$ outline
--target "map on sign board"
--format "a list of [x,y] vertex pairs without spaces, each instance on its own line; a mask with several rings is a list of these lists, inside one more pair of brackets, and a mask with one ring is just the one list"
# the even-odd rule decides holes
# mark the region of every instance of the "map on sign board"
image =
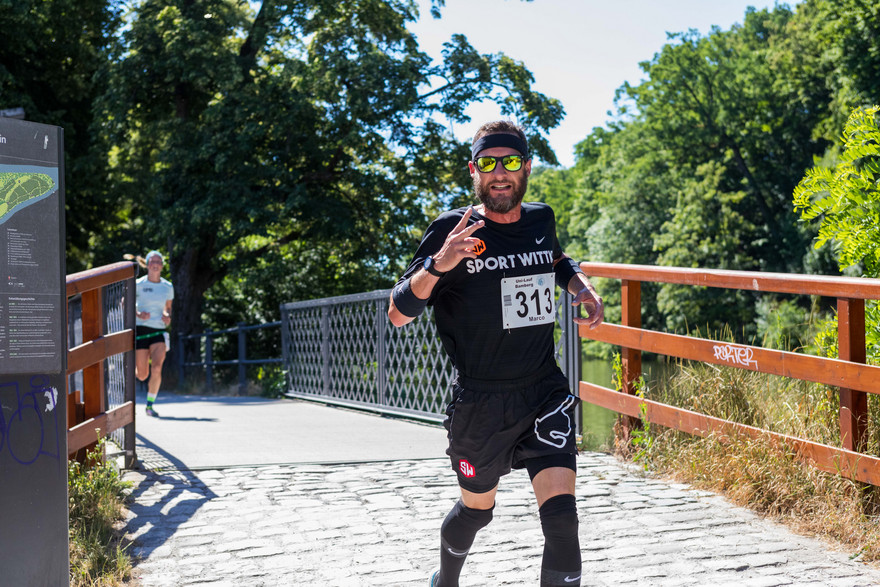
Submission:
[[16,212],[49,196],[55,191],[56,185],[54,181],[49,175],[38,173],[0,172],[0,225],[6,222]]

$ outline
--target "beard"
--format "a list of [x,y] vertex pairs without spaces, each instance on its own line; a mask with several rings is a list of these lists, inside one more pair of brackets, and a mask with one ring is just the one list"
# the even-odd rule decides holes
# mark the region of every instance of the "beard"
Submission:
[[[528,178],[524,175],[520,178],[513,179],[503,182],[493,182],[485,184],[481,181],[481,177],[477,175],[473,179],[475,195],[484,206],[486,210],[500,214],[506,214],[518,206],[522,201],[527,190]],[[512,187],[512,194],[509,196],[493,196],[491,193],[491,183],[510,183]]]

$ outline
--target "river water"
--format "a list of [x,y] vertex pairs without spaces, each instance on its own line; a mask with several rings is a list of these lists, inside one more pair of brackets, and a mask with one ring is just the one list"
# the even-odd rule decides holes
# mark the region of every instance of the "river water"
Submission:
[[[612,445],[613,434],[612,430],[618,414],[608,409],[582,401],[582,430],[585,446],[588,450],[608,450]],[[598,360],[593,359],[583,361],[581,380],[608,388],[615,389],[612,380],[613,372],[611,360]],[[669,367],[663,360],[642,358],[642,371],[649,383]]]

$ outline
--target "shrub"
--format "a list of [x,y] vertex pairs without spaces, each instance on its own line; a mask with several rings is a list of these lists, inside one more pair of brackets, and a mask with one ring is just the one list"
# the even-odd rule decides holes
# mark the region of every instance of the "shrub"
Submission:
[[88,453],[85,463],[70,462],[68,467],[70,582],[74,586],[120,586],[131,576],[131,560],[114,527],[124,516],[124,503],[127,489],[131,484],[122,480],[114,464],[102,462],[106,440],[100,439],[96,448]]
[[[865,277],[880,278],[880,168],[880,105],[867,108],[855,108],[851,114],[842,135],[842,154],[834,169],[817,166],[810,169],[794,191],[794,204],[804,220],[821,220],[815,248],[819,248],[828,242],[832,243],[841,270],[855,271]],[[880,308],[873,299],[866,304],[866,334],[869,362],[880,363]],[[825,347],[820,351],[827,356],[836,356],[834,349]],[[834,336],[829,333],[819,338],[829,340]],[[829,324],[829,329],[837,328],[835,321]]]

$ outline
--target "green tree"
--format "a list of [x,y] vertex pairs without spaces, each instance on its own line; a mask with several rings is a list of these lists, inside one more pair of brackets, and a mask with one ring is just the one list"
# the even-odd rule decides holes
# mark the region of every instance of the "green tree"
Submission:
[[[105,98],[106,134],[113,162],[113,191],[124,197],[130,206],[115,238],[139,236],[141,248],[157,246],[170,253],[171,277],[176,289],[173,328],[183,334],[200,331],[207,291],[229,278],[223,289],[253,300],[245,279],[259,274],[280,281],[303,277],[302,287],[266,286],[258,294],[298,293],[313,297],[331,292],[339,293],[385,286],[393,278],[425,223],[424,211],[469,200],[468,151],[437,120],[466,121],[465,109],[471,102],[490,99],[528,128],[533,149],[546,163],[557,163],[544,134],[564,115],[560,103],[531,90],[532,76],[523,65],[501,54],[479,55],[462,36],[454,36],[445,46],[442,63],[433,64],[404,26],[418,16],[413,2],[360,0],[346,2],[266,0],[255,6],[233,0],[146,0],[138,4],[120,41],[119,58],[111,65]],[[264,260],[280,261],[280,267],[267,268]],[[233,306],[217,299],[216,308]]]
[[[740,245],[741,236],[750,232],[749,223],[738,210],[746,192],[727,192],[720,188],[725,170],[721,163],[710,161],[698,167],[693,176],[684,180],[675,203],[671,209],[671,217],[664,223],[655,240],[655,248],[662,251],[658,258],[659,265],[686,267],[706,267],[716,269],[736,269],[755,266],[754,261]],[[753,300],[743,291],[711,288],[699,288],[669,284],[660,287],[657,300],[658,310],[666,317],[665,326],[672,331],[685,332],[696,327],[718,333],[722,324],[751,324]]]
[[[582,192],[571,213],[569,231],[575,244],[571,248],[571,253],[581,259],[597,262],[639,264],[656,264],[657,255],[653,240],[669,216],[669,208],[673,205],[678,180],[655,137],[637,120],[613,129],[597,129],[577,146],[578,160],[575,169],[581,173]],[[652,329],[664,326],[663,314],[656,307],[657,284],[644,284],[642,293],[644,325]],[[611,322],[619,321],[620,294],[619,283],[615,281],[597,280],[597,287],[606,303],[606,315]]]
[[537,165],[529,179],[528,198],[533,201],[538,201],[546,203],[552,207],[556,215],[557,233],[562,248],[567,252],[572,240],[568,232],[570,212],[579,190],[577,176],[573,169],[556,168]]
[[880,7],[877,3],[864,0],[825,0],[816,4],[824,26],[819,27],[819,34],[827,47],[827,61],[833,65],[835,72],[833,77],[835,86],[841,94],[837,101],[841,107],[873,102],[880,96]]
[[[818,236],[814,245],[818,248],[831,241],[841,269],[855,268],[863,277],[880,278],[880,115],[880,105],[868,108],[858,108],[853,111],[843,131],[840,161],[834,168],[817,166],[809,169],[794,191],[794,205],[804,219],[810,221],[818,220],[820,224]],[[875,301],[870,301],[866,306],[866,335],[869,354],[876,359],[880,357],[880,312]]]
[[113,200],[104,185],[107,165],[106,155],[91,130],[95,117],[94,103],[103,90],[99,77],[108,60],[113,38],[119,24],[118,2],[107,0],[0,0],[0,28],[3,32],[3,40],[0,44],[0,109],[24,108],[26,120],[64,127],[68,271],[81,270],[92,263],[91,248],[92,236],[103,232],[108,222],[107,210],[113,208]]
[[578,188],[570,205],[568,225],[565,230],[570,236],[569,253],[576,258],[587,259],[589,246],[585,238],[586,232],[599,217],[600,205],[598,201],[599,185],[602,176],[601,170],[597,168],[597,162],[606,147],[607,140],[614,133],[597,126],[589,136],[575,146],[575,164],[569,175],[573,175]]
[[[572,214],[571,235],[585,240],[589,259],[617,262],[802,273],[806,267],[821,269],[821,257],[805,254],[813,234],[810,227],[799,224],[789,205],[790,192],[814,157],[823,154],[830,143],[817,128],[828,120],[832,89],[820,76],[828,71],[827,50],[815,28],[822,12],[810,2],[810,9],[796,16],[786,5],[763,11],[748,10],[741,24],[724,31],[714,27],[705,37],[694,31],[670,35],[669,41],[652,59],[641,64],[646,79],[637,85],[625,84],[617,91],[617,114],[609,129],[595,130],[583,144],[583,193]],[[727,321],[749,325],[743,335],[754,335],[755,295],[688,289],[670,285],[644,291],[645,319],[678,331],[694,327],[719,331]]]
[[[788,205],[790,193],[814,155],[823,153],[828,143],[811,135],[818,118],[815,113],[802,107],[801,96],[780,93],[790,87],[778,81],[785,73],[771,67],[776,38],[784,38],[792,14],[787,8],[779,7],[772,11],[747,11],[742,25],[735,26],[729,31],[713,30],[703,38],[693,32],[676,35],[651,62],[642,65],[650,79],[636,87],[627,87],[626,93],[679,171],[696,178],[699,167],[712,160],[723,165],[723,173],[718,177],[717,190],[726,193],[746,192],[736,209],[746,221],[737,237],[738,245],[753,262],[737,268],[770,271],[800,271],[809,236],[799,229]],[[697,252],[692,259],[698,265],[703,261]]]

